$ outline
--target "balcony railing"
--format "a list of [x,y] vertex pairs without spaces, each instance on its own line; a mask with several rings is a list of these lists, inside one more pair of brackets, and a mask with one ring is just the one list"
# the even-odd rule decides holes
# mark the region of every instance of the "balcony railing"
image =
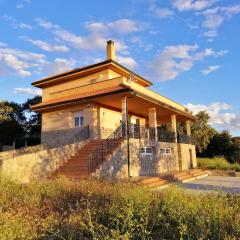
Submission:
[[157,133],[158,131],[158,141],[167,142],[175,142],[176,138],[175,133],[170,131],[164,130],[158,128],[157,131],[158,129]]
[[[130,124],[129,127],[129,137],[131,138],[140,139],[147,138],[153,140],[157,139],[158,141],[167,142],[175,142],[175,133],[165,130],[159,129],[158,127],[156,134],[155,128],[147,128],[147,127],[136,124]],[[157,137],[156,139],[156,135],[157,133]]]
[[187,135],[178,135],[178,143],[193,144],[194,144],[194,140],[193,136],[189,135],[191,136]]

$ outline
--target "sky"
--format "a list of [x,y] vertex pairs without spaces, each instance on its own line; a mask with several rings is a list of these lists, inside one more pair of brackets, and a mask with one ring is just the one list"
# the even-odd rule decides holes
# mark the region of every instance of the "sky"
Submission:
[[240,0],[91,0],[87,1],[71,0],[0,0],[0,100],[6,100],[21,103],[37,94],[41,94],[39,89],[31,87],[31,82],[38,80],[46,76],[105,60],[105,51],[106,41],[110,39],[114,40],[117,48],[117,61],[154,83],[152,89],[162,95],[170,98],[188,107],[194,114],[204,109],[210,116],[210,124],[220,131],[228,130],[235,136],[240,134],[240,99],[239,95],[240,85],[240,49],[239,45],[240,41]]

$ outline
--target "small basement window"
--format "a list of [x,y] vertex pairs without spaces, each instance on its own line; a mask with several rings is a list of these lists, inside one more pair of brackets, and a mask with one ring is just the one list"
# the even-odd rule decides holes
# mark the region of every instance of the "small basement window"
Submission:
[[171,148],[161,148],[160,150],[160,154],[165,155],[171,155],[173,151]]
[[140,151],[141,155],[153,155],[153,147],[141,147]]
[[84,122],[83,113],[81,112],[75,112],[74,114],[73,123],[74,127],[83,127]]

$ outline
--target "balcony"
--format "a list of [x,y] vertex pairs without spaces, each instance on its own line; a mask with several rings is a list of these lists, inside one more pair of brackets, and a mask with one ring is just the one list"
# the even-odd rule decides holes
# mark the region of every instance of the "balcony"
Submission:
[[[174,143],[176,138],[175,133],[158,127],[156,131],[155,128],[150,128],[143,126],[135,124],[130,124],[129,127],[129,137],[131,138],[140,139],[147,138],[153,140],[157,139],[157,140],[161,142],[169,142]],[[178,134],[177,137],[177,142],[179,143],[190,144],[194,144],[194,140],[192,136]],[[156,134],[157,132],[157,137],[156,139]]]
[[190,144],[194,144],[194,140],[193,136],[185,135],[179,135],[178,133],[177,141],[178,139],[178,143]]

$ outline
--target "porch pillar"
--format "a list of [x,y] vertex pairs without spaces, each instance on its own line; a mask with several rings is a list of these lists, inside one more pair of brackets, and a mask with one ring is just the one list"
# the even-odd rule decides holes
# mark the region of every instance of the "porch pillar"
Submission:
[[155,139],[157,142],[158,140],[157,125],[157,119],[156,108],[150,108],[149,111],[149,120],[150,134],[150,138]]
[[130,152],[130,148],[129,131],[129,127],[128,110],[128,101],[127,97],[123,97],[121,100],[122,118],[122,122],[124,123],[124,127],[122,127],[122,132],[126,138],[127,142],[127,155],[128,173],[128,177],[131,177],[131,169]]
[[127,127],[128,121],[127,123],[128,119],[128,101],[127,97],[123,97],[121,100],[121,104],[122,116],[122,122],[124,123],[124,127],[122,128],[126,131],[124,131],[124,135],[127,136]]
[[189,136],[191,136],[191,122],[192,121],[188,120],[186,121],[185,122],[186,134]]
[[176,115],[174,114],[172,115],[171,116],[171,131],[175,133],[175,141],[173,142],[177,142],[177,128],[176,119]]

